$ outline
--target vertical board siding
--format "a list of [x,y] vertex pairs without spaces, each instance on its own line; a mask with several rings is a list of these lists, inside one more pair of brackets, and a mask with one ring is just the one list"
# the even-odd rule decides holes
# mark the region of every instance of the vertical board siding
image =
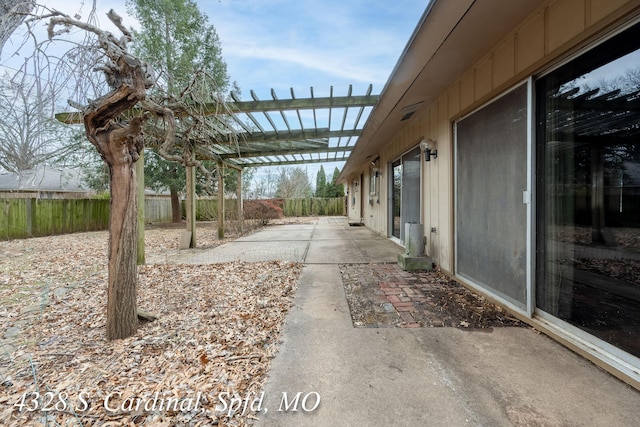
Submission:
[[[454,232],[453,215],[454,170],[453,165],[454,151],[453,122],[509,87],[521,82],[533,72],[533,67],[542,67],[564,54],[563,50],[571,42],[587,36],[591,26],[607,24],[604,20],[612,21],[625,8],[631,9],[634,3],[629,0],[551,0],[538,9],[507,34],[445,90],[437,96],[437,100],[408,122],[406,127],[393,137],[380,152],[379,166],[383,172],[380,188],[380,203],[365,204],[362,215],[368,227],[383,235],[388,235],[388,206],[389,164],[422,138],[430,138],[437,142],[438,158],[423,167],[423,218],[427,240],[427,251],[444,270],[453,271],[454,253],[453,236]],[[361,171],[364,176],[364,182],[368,183],[371,169],[367,165]],[[369,186],[361,185],[360,192]],[[354,174],[349,180],[360,178]],[[361,194],[357,192],[356,205]],[[432,233],[432,226],[437,230]],[[350,209],[349,214],[355,213]]]

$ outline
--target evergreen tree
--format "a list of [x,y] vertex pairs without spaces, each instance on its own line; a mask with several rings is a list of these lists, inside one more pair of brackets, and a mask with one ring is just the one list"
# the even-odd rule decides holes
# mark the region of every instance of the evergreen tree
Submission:
[[321,165],[316,177],[316,183],[315,196],[320,198],[324,197],[327,190],[327,181],[325,171],[322,165]]
[[158,77],[160,83],[169,96],[175,96],[193,82],[194,75],[198,72],[204,72],[213,77],[219,90],[227,91],[229,87],[229,78],[226,64],[223,59],[219,38],[214,27],[208,23],[208,17],[201,12],[194,0],[126,0],[130,11],[140,23],[141,31],[134,31],[134,52],[152,66]]
[[[201,101],[210,101],[219,93],[227,92],[230,86],[226,63],[224,62],[219,39],[215,28],[209,24],[207,16],[201,12],[194,0],[126,0],[130,12],[140,22],[141,30],[134,30],[134,52],[141,58],[150,64],[158,78],[157,89],[169,103],[175,102],[187,89],[197,94]],[[173,212],[173,221],[181,221],[178,194],[184,190],[186,177],[185,169],[183,165],[159,156],[153,156],[152,162],[145,162],[145,174],[151,175],[150,180],[144,179],[151,187],[168,189],[171,193]],[[194,126],[178,135],[177,139],[194,138]],[[217,171],[214,163],[202,162],[213,178]],[[210,193],[215,187],[216,179],[212,179],[207,184]],[[158,145],[151,141],[147,141],[148,146]],[[193,77],[198,75],[207,76],[200,79]],[[180,153],[171,153],[180,158]]]
[[335,197],[344,197],[344,188],[342,184],[338,184],[337,181],[340,171],[337,167],[334,170],[331,183],[327,185],[324,197],[334,198]]

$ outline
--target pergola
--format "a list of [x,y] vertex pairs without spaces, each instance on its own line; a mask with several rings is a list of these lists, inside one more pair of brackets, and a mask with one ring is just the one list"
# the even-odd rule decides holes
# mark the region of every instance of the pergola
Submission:
[[[235,94],[231,94],[232,101],[222,110],[213,104],[203,109],[203,114],[213,116],[217,132],[221,135],[234,135],[233,142],[224,137],[196,147],[195,159],[216,161],[221,171],[227,166],[239,171],[238,188],[238,210],[242,213],[242,198],[241,177],[242,169],[246,167],[272,166],[346,161],[355,145],[370,111],[379,99],[379,95],[372,95],[372,85],[369,85],[364,95],[354,95],[350,84],[346,95],[335,95],[331,85],[328,96],[316,97],[312,86],[309,97],[297,97],[292,87],[288,98],[280,99],[272,88],[271,99],[261,101],[252,89],[251,100],[243,101]],[[187,231],[191,233],[189,247],[195,247],[195,167],[187,167]],[[224,237],[224,192],[218,191],[218,214],[219,236]],[[82,113],[61,113],[55,116],[60,121],[70,124],[82,123]],[[218,173],[218,188],[224,188],[223,173]],[[138,175],[143,175],[143,167],[138,167]]]
[[[215,142],[207,145],[211,160],[221,160],[228,166],[241,168],[246,167],[286,165],[323,162],[346,161],[364,124],[363,116],[378,101],[378,95],[371,95],[372,84],[363,96],[352,95],[352,85],[345,96],[335,96],[331,86],[329,97],[314,97],[314,88],[310,87],[310,98],[297,98],[292,87],[289,99],[279,99],[274,89],[271,89],[271,100],[260,100],[252,89],[251,93],[252,101],[242,101],[232,92],[233,102],[228,104],[232,121],[241,131],[236,133],[239,144],[233,145]],[[229,113],[215,111],[211,113],[229,115]],[[200,151],[199,157],[206,158],[206,154]],[[225,126],[230,127],[228,122],[220,122]]]

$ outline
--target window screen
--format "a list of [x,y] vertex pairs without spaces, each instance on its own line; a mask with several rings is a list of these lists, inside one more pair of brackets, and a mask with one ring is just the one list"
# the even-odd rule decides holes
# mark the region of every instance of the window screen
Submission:
[[523,308],[526,304],[526,227],[527,223],[526,206],[523,202],[523,191],[527,189],[527,85],[522,85],[457,123],[456,184],[457,274]]

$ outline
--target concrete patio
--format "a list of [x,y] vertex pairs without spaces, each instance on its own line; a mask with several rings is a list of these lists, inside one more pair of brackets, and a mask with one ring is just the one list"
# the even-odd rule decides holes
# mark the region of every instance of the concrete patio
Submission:
[[[339,269],[341,263],[391,263],[396,261],[400,247],[362,227],[350,227],[344,217],[319,218],[318,223],[271,226],[255,234],[198,254],[175,259],[184,262],[221,262],[239,259],[250,261],[277,259],[300,261],[305,264],[299,283],[295,304],[288,315],[282,335],[282,347],[272,363],[261,412],[256,414],[258,426],[416,426],[420,425],[449,426],[475,425],[488,426],[625,426],[640,425],[640,393],[554,341],[530,328],[495,328],[487,332],[449,328],[353,328]],[[283,392],[288,397],[289,411],[285,410]],[[293,402],[297,393],[301,393],[295,411]]]

